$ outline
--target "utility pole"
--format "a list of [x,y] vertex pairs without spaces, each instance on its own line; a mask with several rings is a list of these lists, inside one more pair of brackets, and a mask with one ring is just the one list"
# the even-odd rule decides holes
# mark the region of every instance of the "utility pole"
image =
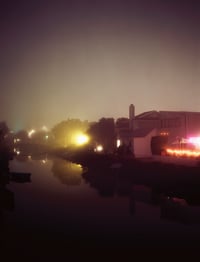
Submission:
[[131,149],[133,156],[134,154],[134,137],[133,133],[134,127],[135,111],[135,107],[132,103],[129,107],[129,122],[130,138]]

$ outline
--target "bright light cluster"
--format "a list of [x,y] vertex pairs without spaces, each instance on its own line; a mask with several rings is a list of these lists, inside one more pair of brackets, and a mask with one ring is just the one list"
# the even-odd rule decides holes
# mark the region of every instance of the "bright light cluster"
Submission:
[[168,155],[179,157],[200,157],[200,151],[196,151],[184,149],[184,150],[177,149],[173,149],[167,148],[166,151]]
[[200,137],[190,137],[189,139],[188,137],[188,141],[187,139],[188,143],[190,143],[194,145],[198,148],[200,148]]

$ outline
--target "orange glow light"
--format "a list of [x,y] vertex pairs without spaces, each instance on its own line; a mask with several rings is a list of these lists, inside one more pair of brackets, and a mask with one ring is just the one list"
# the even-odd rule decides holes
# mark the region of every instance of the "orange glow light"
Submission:
[[186,150],[174,149],[167,148],[166,151],[168,155],[179,157],[200,157],[200,151],[196,151],[185,149]]

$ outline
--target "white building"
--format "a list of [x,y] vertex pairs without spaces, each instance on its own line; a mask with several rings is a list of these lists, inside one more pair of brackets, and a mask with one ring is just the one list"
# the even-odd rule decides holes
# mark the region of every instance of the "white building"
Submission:
[[117,134],[122,144],[129,145],[131,144],[133,154],[137,157],[147,157],[152,155],[152,152],[154,152],[152,140],[154,138],[160,138],[164,137],[163,141],[167,141],[168,145],[172,143],[178,139],[186,138],[193,136],[200,136],[200,112],[173,111],[149,111],[135,116],[135,107],[132,105],[130,105],[129,110],[129,124],[120,129],[118,126]]

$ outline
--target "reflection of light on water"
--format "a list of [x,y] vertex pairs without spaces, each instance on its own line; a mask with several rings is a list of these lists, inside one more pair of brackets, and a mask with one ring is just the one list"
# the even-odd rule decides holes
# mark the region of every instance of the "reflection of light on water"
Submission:
[[41,161],[42,164],[46,164],[48,161],[47,155],[46,154],[45,159],[44,157]]
[[82,178],[83,168],[80,164],[76,164],[71,162],[62,160],[61,159],[57,159],[53,162],[52,171],[55,177],[57,177],[61,182],[61,183],[69,185],[79,185],[81,182]]

